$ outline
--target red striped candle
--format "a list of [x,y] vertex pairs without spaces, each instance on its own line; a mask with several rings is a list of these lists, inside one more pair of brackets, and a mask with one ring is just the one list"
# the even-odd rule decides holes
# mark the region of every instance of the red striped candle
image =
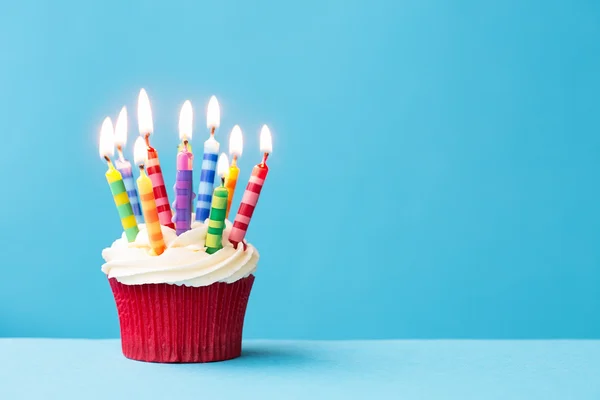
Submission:
[[174,229],[176,229],[172,219],[173,218],[161,168],[159,161],[157,151],[149,145],[148,134],[145,139],[148,147],[147,168],[147,174],[152,183],[155,201],[160,223],[162,225]]
[[268,128],[265,124],[261,130],[260,141],[260,146],[261,150],[264,154],[262,162],[254,167],[249,181],[245,191],[237,214],[234,221],[233,226],[229,235],[229,241],[237,248],[238,244],[244,240],[250,222],[255,209],[269,169],[266,164],[267,157],[272,152],[271,135]]
[[146,166],[148,176],[152,183],[154,196],[159,218],[160,224],[170,228],[175,229],[175,225],[172,221],[172,215],[167,193],[160,164],[156,150],[149,144],[149,137],[153,130],[153,125],[152,114],[149,100],[145,90],[141,89],[138,100],[138,124],[140,135],[145,139],[148,154]]

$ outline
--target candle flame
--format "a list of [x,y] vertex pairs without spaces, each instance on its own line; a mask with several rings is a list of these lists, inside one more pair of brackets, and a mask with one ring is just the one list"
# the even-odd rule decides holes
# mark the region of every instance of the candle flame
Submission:
[[272,153],[272,138],[271,133],[267,125],[263,125],[261,129],[260,136],[260,151],[264,153]]
[[179,125],[179,137],[182,141],[187,140],[191,140],[192,136],[193,116],[193,111],[191,103],[189,100],[186,100],[183,105],[180,112]]
[[146,164],[147,158],[147,146],[145,141],[143,137],[138,137],[135,142],[134,147],[134,160],[135,164],[139,165],[143,165]]
[[214,128],[218,128],[220,125],[220,109],[219,104],[217,98],[213,95],[210,99],[208,104],[207,111],[207,128],[211,129]]
[[115,125],[114,142],[117,147],[124,147],[127,141],[128,127],[128,114],[125,105],[121,110],[119,114]]
[[229,148],[230,154],[234,157],[240,157],[242,153],[243,147],[243,140],[242,131],[239,125],[235,125],[232,130],[230,134]]
[[100,132],[99,145],[99,153],[101,158],[112,157],[114,154],[114,134],[112,120],[108,117],[106,117],[103,122]]
[[149,99],[145,89],[141,88],[138,100],[138,106],[137,111],[139,132],[141,136],[142,135],[151,134],[153,131],[153,124],[152,113]]
[[227,154],[223,153],[222,152],[218,159],[217,168],[217,173],[220,177],[224,178],[228,174],[229,168],[229,163]]

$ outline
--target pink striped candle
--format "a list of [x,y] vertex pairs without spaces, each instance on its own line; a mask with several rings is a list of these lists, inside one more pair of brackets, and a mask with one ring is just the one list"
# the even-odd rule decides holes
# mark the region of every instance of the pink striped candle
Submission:
[[236,248],[241,241],[244,245],[244,249],[246,246],[244,240],[250,222],[255,209],[269,169],[266,164],[267,159],[272,150],[271,135],[267,126],[263,125],[260,137],[260,146],[261,150],[264,154],[262,162],[254,167],[249,181],[243,196],[229,236],[229,240]]

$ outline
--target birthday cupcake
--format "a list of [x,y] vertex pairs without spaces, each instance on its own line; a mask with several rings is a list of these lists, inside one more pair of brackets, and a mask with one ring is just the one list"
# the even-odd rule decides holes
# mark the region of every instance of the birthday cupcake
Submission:
[[101,253],[106,262],[101,269],[109,278],[119,315],[123,353],[128,358],[145,361],[160,362],[204,362],[224,360],[238,357],[241,352],[242,330],[246,308],[260,254],[252,245],[234,247],[227,239],[231,228],[229,223],[223,234],[224,247],[213,254],[206,253],[204,249],[208,225],[195,222],[190,230],[178,236],[168,227],[162,227],[166,249],[159,257],[152,254],[145,225],[139,225],[140,231],[135,241],[130,244],[125,236],[115,241],[110,248],[106,249]]
[[[139,361],[178,363],[221,361],[237,357],[241,354],[243,322],[259,258],[258,250],[243,240],[268,169],[265,162],[270,148],[270,134],[265,125],[261,134],[261,149],[267,149],[261,163],[254,168],[233,225],[226,218],[236,183],[226,180],[229,171],[237,168],[234,163],[230,168],[225,153],[215,162],[203,162],[195,215],[191,210],[194,198],[192,188],[193,157],[187,143],[191,138],[191,105],[187,101],[182,110],[180,122],[181,144],[177,160],[177,175],[171,221],[160,219],[156,198],[166,194],[157,153],[150,145],[151,123],[142,121],[150,115],[149,102],[140,94],[140,105],[148,109],[137,109],[141,135],[134,147],[134,159],[140,170],[136,185],[125,180],[133,178],[130,165],[123,157],[122,150],[125,140],[117,141],[120,165],[129,165],[129,174],[122,174],[112,163],[114,137],[110,120],[105,121],[101,130],[100,155],[108,164],[107,178],[123,225],[123,235],[102,252],[105,263],[101,269],[107,276],[116,302],[121,332],[122,349],[125,356]],[[210,138],[205,143],[204,161],[211,160],[216,141],[213,137],[217,123],[209,115]],[[235,160],[241,153],[241,131],[235,133],[236,141],[231,150]],[[144,223],[135,222],[141,218],[131,206],[133,196],[141,206]],[[194,220],[199,211],[206,213],[204,204],[209,204],[208,220]],[[214,190],[207,177],[215,177],[215,171],[222,181]],[[153,169],[148,168],[148,156],[151,152],[154,159]],[[189,123],[181,123],[183,118],[189,118]],[[122,132],[115,137],[123,138]],[[151,177],[159,172],[160,177]]]

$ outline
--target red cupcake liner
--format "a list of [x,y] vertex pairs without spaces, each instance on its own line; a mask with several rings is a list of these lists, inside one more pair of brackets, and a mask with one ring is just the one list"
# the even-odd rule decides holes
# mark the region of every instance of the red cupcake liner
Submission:
[[125,357],[141,361],[165,363],[187,363],[210,362],[226,360],[240,356],[241,352],[243,322],[249,297],[255,276],[251,275],[230,284],[218,283],[203,287],[193,287],[163,284],[124,285],[113,278],[109,279],[118,311],[121,333],[122,350]]

